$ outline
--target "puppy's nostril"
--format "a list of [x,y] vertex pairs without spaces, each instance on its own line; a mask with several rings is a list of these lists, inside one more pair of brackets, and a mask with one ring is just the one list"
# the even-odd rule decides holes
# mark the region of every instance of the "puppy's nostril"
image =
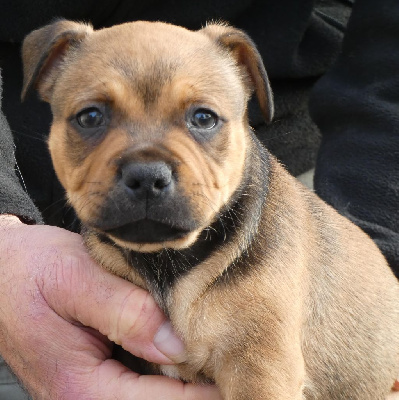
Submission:
[[154,183],[154,188],[157,189],[161,190],[168,186],[170,184],[171,180],[166,178],[160,178],[162,179],[157,179]]
[[141,185],[140,181],[136,180],[132,180],[134,181],[131,181],[129,185],[128,185],[130,188],[136,190],[134,189],[139,189]]

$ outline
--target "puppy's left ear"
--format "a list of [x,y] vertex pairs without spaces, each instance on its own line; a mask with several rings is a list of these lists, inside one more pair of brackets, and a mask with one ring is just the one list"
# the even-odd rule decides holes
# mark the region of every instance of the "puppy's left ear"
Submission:
[[244,68],[249,78],[248,86],[251,91],[255,91],[260,107],[266,121],[271,122],[274,112],[273,95],[265,68],[261,57],[255,45],[249,36],[244,32],[240,30],[224,24],[209,24],[204,28],[200,30],[211,38],[221,47],[232,55],[238,65]]
[[90,25],[61,19],[32,32],[24,39],[22,50],[24,77],[21,99],[24,100],[28,92],[33,88],[37,88],[42,99],[46,101],[50,100],[53,86],[61,69],[61,66],[66,56],[73,48],[77,48],[87,35],[92,33],[93,29]]

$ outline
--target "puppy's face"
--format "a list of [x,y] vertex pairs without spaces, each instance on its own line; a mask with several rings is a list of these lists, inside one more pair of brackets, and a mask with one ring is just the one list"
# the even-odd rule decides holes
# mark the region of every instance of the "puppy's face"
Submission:
[[[237,191],[243,178],[248,142],[246,107],[251,88],[259,84],[247,64],[259,65],[258,55],[251,45],[231,46],[228,42],[234,32],[244,44],[247,39],[242,33],[223,26],[209,26],[197,32],[162,23],[135,22],[97,31],[87,26],[66,21],[61,21],[31,34],[24,42],[25,89],[36,83],[42,97],[51,103],[53,120],[49,141],[49,147],[57,175],[66,190],[69,200],[82,222],[88,229],[104,234],[123,247],[145,252],[168,248],[183,248],[191,245],[201,231],[211,224]],[[53,37],[42,51],[37,47],[44,35]],[[256,53],[249,62],[251,48]],[[270,115],[272,111],[269,104],[266,111]],[[225,44],[220,38],[227,34]],[[265,76],[260,79],[267,84]]]

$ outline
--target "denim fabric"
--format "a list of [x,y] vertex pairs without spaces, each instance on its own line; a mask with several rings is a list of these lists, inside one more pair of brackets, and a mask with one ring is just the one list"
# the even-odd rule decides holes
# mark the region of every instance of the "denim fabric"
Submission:
[[10,370],[4,361],[0,356],[0,400],[29,400],[29,397],[19,384],[17,379],[13,373]]

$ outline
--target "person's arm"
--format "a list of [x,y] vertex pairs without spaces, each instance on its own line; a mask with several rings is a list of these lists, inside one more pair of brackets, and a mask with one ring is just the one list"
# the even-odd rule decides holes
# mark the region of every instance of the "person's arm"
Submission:
[[59,228],[42,225],[25,225],[17,217],[4,215],[0,219],[0,352],[34,399],[47,400],[106,399],[175,400],[182,399],[220,399],[216,387],[187,384],[163,376],[141,376],[111,358],[111,339],[135,355],[160,364],[171,364],[173,359],[181,359],[185,353],[180,341],[173,333],[165,317],[147,292],[118,277],[111,275],[91,260],[79,235]]
[[397,0],[356,0],[345,37],[342,52],[336,64],[315,86],[310,104],[312,116],[322,132],[322,142],[316,166],[315,183],[316,192],[341,213],[358,225],[372,237],[383,252],[395,274],[399,277],[399,73],[399,4]]

